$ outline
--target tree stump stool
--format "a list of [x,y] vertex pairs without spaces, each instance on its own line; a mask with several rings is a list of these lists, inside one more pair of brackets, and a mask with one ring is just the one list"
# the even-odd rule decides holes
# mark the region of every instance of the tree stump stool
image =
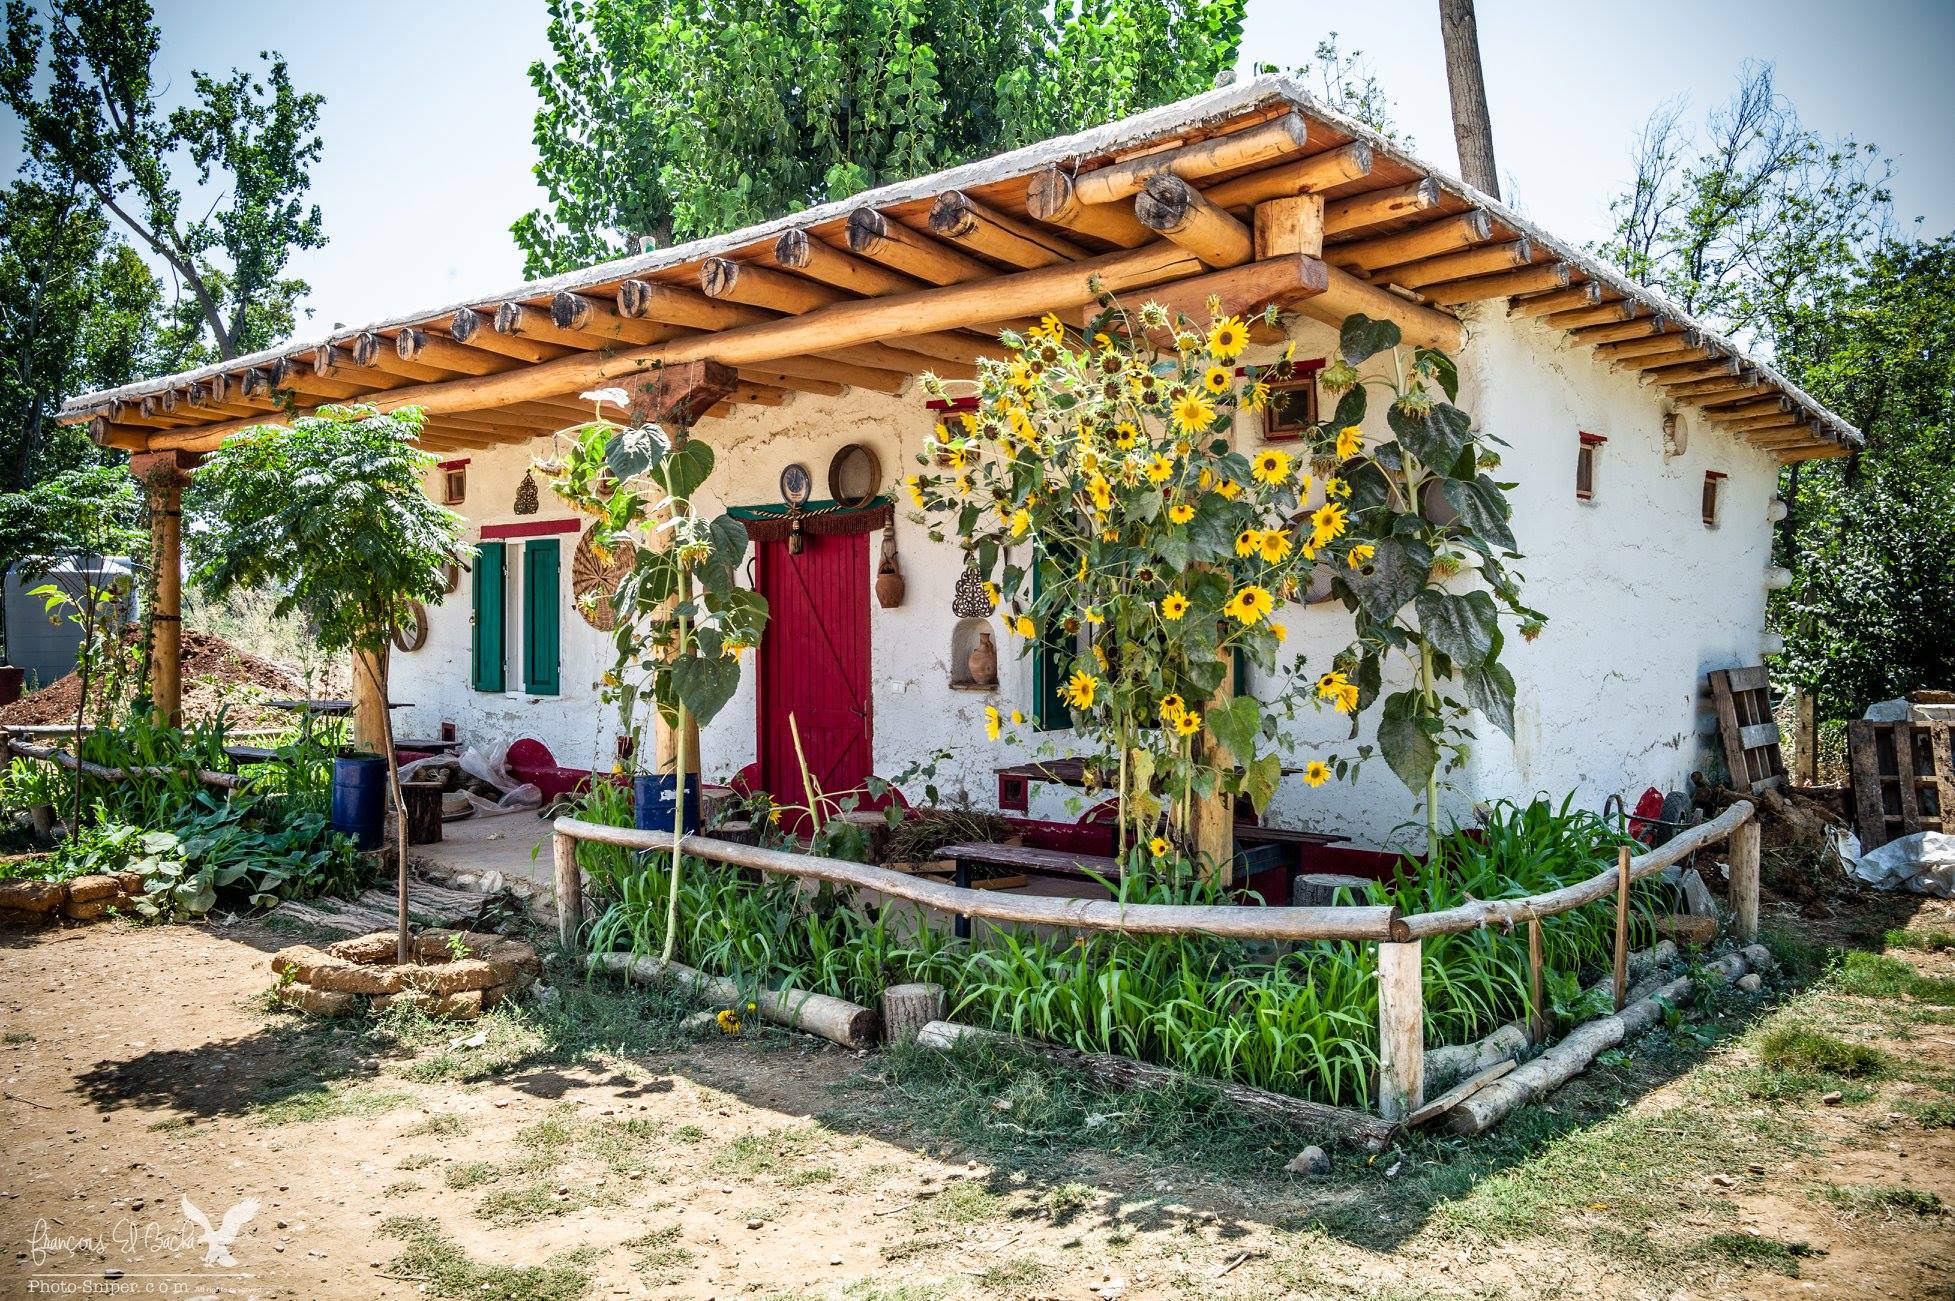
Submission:
[[886,1043],[892,1046],[913,1042],[924,1025],[943,1018],[945,992],[942,986],[929,983],[914,983],[891,986],[884,991],[882,1002],[882,1017]]

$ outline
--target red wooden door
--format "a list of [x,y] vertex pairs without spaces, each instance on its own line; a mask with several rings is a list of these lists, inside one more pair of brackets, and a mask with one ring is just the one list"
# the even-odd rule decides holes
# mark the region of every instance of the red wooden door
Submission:
[[835,794],[857,786],[872,773],[868,548],[867,533],[843,535],[806,535],[800,555],[791,554],[786,540],[759,543],[757,582],[769,605],[769,621],[759,649],[758,753],[762,786],[782,804],[807,804],[789,719],[795,719],[809,770],[822,792]]

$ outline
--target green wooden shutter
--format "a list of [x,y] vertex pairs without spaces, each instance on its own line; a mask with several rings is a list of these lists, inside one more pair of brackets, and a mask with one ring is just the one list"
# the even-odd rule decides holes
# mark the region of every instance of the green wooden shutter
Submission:
[[[1071,712],[1063,694],[1067,679],[1066,669],[1076,648],[1075,639],[1067,634],[1062,627],[1041,627],[1033,658],[1033,716],[1035,728],[1042,731],[1071,729],[1072,723]],[[1032,575],[1032,593],[1035,603],[1043,589],[1043,565],[1034,564]]]
[[559,692],[559,628],[560,588],[559,541],[554,538],[529,540],[524,551],[524,598],[523,659],[524,687],[529,694],[553,695]]
[[501,542],[483,542],[478,546],[473,572],[473,621],[471,645],[472,683],[475,690],[499,692],[505,690],[505,544]]

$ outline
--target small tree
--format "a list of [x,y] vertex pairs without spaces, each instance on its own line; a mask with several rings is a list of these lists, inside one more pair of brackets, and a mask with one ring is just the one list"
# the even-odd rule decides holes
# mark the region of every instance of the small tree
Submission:
[[236,591],[269,588],[281,593],[274,614],[298,614],[312,627],[323,652],[353,652],[375,677],[373,686],[381,702],[381,731],[396,822],[400,907],[399,961],[411,957],[406,908],[407,870],[405,826],[387,697],[387,646],[396,623],[408,617],[413,602],[438,603],[443,597],[442,565],[459,561],[459,516],[428,499],[421,478],[435,459],[415,445],[422,414],[411,408],[382,414],[365,407],[326,407],[287,426],[267,425],[233,434],[208,460],[195,479],[189,501],[197,525],[189,532],[196,580],[214,600]]

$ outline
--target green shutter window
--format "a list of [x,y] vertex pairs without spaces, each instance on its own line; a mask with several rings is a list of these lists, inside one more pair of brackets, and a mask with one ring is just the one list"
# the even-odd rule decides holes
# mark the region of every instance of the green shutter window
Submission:
[[[1066,634],[1062,627],[1040,629],[1033,657],[1033,717],[1036,731],[1067,730],[1073,726],[1070,709],[1063,694],[1067,679],[1066,668],[1076,650],[1075,638]],[[1035,603],[1043,588],[1043,565],[1034,564],[1032,574],[1032,593]]]
[[505,544],[501,542],[483,542],[477,548],[473,577],[473,620],[471,644],[472,684],[477,691],[498,692],[505,690]]
[[559,541],[554,538],[529,540],[524,551],[523,600],[524,615],[523,638],[523,671],[525,692],[538,695],[553,695],[559,693],[559,626],[560,588]]

